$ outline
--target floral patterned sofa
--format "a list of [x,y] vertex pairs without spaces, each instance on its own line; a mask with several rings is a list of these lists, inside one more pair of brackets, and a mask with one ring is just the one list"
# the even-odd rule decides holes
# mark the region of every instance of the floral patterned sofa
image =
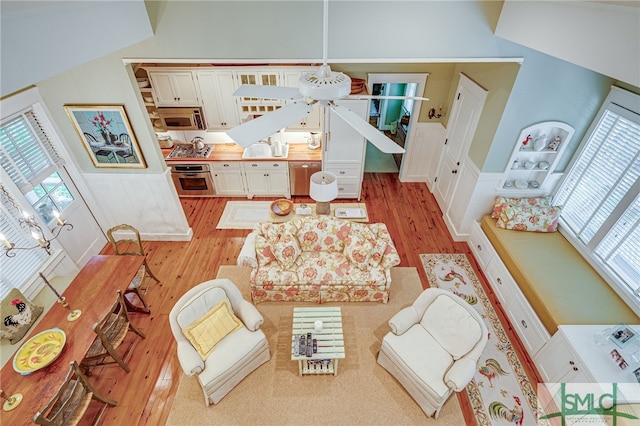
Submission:
[[384,303],[388,301],[391,281],[390,268],[401,262],[385,224],[381,223],[366,224],[353,222],[329,216],[310,216],[295,219],[284,223],[259,223],[247,237],[237,261],[238,265],[252,267],[251,278],[251,293],[254,304],[266,301],[311,301],[319,303],[339,301],[375,301]]

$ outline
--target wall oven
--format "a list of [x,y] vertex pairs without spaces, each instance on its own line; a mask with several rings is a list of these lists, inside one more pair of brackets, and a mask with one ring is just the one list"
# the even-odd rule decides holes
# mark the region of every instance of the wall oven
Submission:
[[157,109],[158,115],[164,128],[168,130],[205,130],[205,120],[202,109],[198,107],[180,107],[170,108],[165,107]]
[[215,190],[209,164],[201,164],[193,163],[191,164],[170,164],[172,179],[176,187],[179,196],[184,197],[211,197],[215,195]]

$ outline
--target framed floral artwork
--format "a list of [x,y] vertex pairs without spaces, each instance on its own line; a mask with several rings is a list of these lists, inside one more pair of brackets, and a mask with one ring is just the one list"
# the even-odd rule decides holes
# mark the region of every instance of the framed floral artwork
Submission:
[[65,109],[91,159],[94,166],[98,168],[146,168],[146,163],[131,127],[123,105],[106,106],[96,105],[65,105]]

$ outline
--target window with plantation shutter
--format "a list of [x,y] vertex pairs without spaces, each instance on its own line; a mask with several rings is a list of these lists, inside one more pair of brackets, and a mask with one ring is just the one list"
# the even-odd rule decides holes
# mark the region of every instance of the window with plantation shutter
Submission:
[[[8,176],[45,223],[49,223],[54,218],[53,211],[61,212],[73,202],[73,197],[57,172],[63,163],[46,132],[38,117],[31,108],[3,119],[0,123],[0,164]],[[47,251],[37,248],[33,250],[14,250],[14,257],[7,257],[2,252],[0,259],[0,298],[13,287],[23,290],[24,285],[39,269],[48,258]],[[36,243],[31,236],[29,230],[21,226],[18,220],[22,214],[15,200],[15,190],[11,195],[4,183],[0,187],[1,191],[0,196],[2,200],[0,211],[0,233],[9,241],[19,247],[37,247]]]
[[591,257],[600,270],[605,272],[609,281],[621,285],[625,293],[635,298],[636,303],[640,302],[640,96],[614,88],[585,138],[582,148],[575,158],[553,202],[563,206],[561,217],[562,230],[581,251]]

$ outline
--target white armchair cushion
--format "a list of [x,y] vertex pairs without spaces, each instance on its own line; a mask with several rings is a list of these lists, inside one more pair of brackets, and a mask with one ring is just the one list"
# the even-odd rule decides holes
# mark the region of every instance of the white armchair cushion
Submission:
[[242,322],[234,315],[229,306],[229,302],[226,299],[221,301],[202,316],[183,330],[184,334],[204,361],[214,349],[218,343],[228,335],[243,327]]
[[453,362],[451,355],[439,345],[437,341],[420,325],[416,324],[408,329],[405,333],[400,336],[390,333],[384,337],[383,344],[389,345],[387,349],[391,349],[395,360],[401,362],[418,378],[423,382],[423,387],[432,389],[440,397],[445,396],[449,390],[444,381],[445,372],[449,369]]
[[179,325],[183,330],[200,318],[212,308],[223,300],[228,300],[225,291],[221,288],[217,287],[213,287],[194,295],[190,300],[186,302],[180,310],[176,318]]
[[[481,328],[477,320],[471,315],[469,311],[454,299],[445,295],[439,295],[428,307],[421,321],[422,326],[431,334],[442,347],[452,355],[454,359],[458,359],[466,354],[478,343],[482,336]],[[461,303],[467,303],[462,300]]]

